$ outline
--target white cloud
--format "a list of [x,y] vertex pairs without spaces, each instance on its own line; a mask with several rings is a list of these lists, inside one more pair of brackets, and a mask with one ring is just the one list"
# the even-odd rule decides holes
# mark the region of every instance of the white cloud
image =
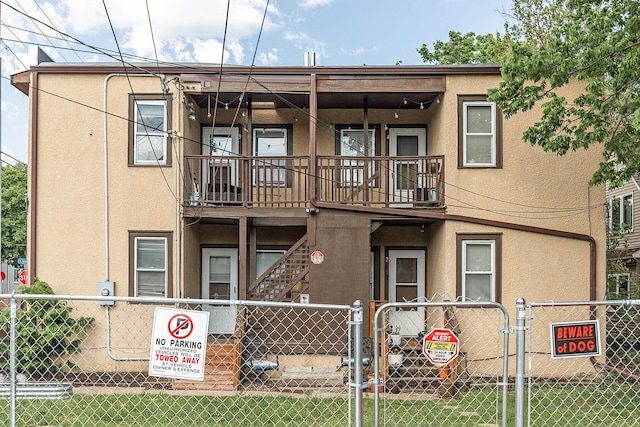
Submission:
[[293,42],[294,47],[303,51],[312,51],[317,53],[321,55],[321,57],[328,57],[327,52],[326,45],[324,42],[317,40],[313,38],[307,34],[302,32],[293,32],[287,31],[284,35],[285,40]]
[[272,48],[269,52],[265,53],[260,53],[258,57],[258,62],[262,65],[273,65],[279,63],[278,50],[277,48]]
[[[177,4],[169,0],[155,0],[148,3],[148,12],[145,1],[115,0],[105,0],[109,17],[121,47],[130,50],[136,55],[155,60],[156,54],[153,47],[155,42],[158,59],[168,61],[176,61],[182,58],[209,58],[222,48],[215,46],[225,40],[225,48],[229,53],[228,62],[243,63],[245,47],[255,43],[262,22],[266,0],[235,0],[231,2],[227,20],[227,0],[193,0],[189,2]],[[115,44],[105,9],[101,2],[81,0],[59,0],[58,9],[62,20],[78,38],[102,36],[114,46]],[[272,21],[279,17],[280,13],[276,6],[270,5],[268,14],[264,24],[264,31],[272,31],[280,25]],[[207,52],[194,52],[199,48],[206,48]],[[220,62],[219,55],[214,62]]]
[[320,6],[326,6],[331,4],[334,0],[304,0],[301,5],[301,7],[306,8],[312,8]]

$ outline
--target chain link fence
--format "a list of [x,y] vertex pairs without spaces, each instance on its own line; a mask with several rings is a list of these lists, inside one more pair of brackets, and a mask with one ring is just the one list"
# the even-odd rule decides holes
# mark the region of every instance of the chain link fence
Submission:
[[508,314],[502,305],[490,303],[427,302],[423,303],[388,303],[378,309],[374,323],[378,332],[374,368],[371,390],[380,408],[375,425],[394,426],[418,425],[423,426],[448,425],[474,425],[493,426],[506,425],[507,420],[503,415],[506,409],[507,398]]
[[[0,426],[158,425],[247,426],[345,426],[468,425],[501,426],[512,425],[557,426],[640,425],[640,301],[528,304],[515,329],[509,326],[508,312],[501,304],[446,302],[404,303],[385,304],[371,311],[371,329],[363,334],[358,330],[357,307],[246,301],[170,300],[33,295],[0,295],[4,302],[0,314]],[[207,335],[202,346],[202,380],[178,375],[150,375],[150,363],[183,366],[188,349],[180,348],[164,353],[154,350],[157,306],[181,313],[210,312],[210,322],[220,318],[220,310],[233,319],[231,333]],[[168,334],[188,333],[188,325],[160,325]],[[527,344],[509,353],[509,346],[522,334]],[[518,416],[520,401],[524,407],[525,423]],[[188,357],[187,365],[198,358]],[[362,383],[355,378],[363,373]]]
[[527,425],[540,426],[611,426],[615,425],[640,426],[640,300],[622,301],[561,303],[532,303],[528,305],[527,380],[526,416]]
[[[3,376],[0,381],[0,415],[4,421],[0,425],[35,426],[134,426],[268,426],[346,426],[352,423],[352,393],[348,386],[348,348],[351,307],[245,302],[224,306],[221,301],[194,304],[186,300],[166,300],[111,298],[114,303],[82,297],[62,297],[34,295],[17,295],[13,305],[7,300],[0,316],[0,368]],[[154,324],[155,309],[158,305],[182,313],[208,310],[215,319],[217,309],[235,315],[235,332],[228,334],[208,335],[204,349],[195,344],[188,344],[206,356],[203,364],[185,348],[155,351],[152,339],[156,328],[175,335],[196,326]],[[184,366],[190,363],[204,368],[203,379],[150,375],[150,358],[159,366]]]

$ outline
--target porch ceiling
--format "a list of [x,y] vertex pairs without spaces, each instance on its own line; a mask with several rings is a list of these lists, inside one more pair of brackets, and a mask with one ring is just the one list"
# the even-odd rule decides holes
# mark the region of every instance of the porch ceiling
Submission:
[[[422,103],[422,108],[427,109],[438,97],[439,93],[410,92],[394,93],[384,92],[386,93],[317,93],[317,99],[318,109],[364,109],[365,99],[369,109],[420,109]],[[241,107],[246,109],[249,98],[254,102],[273,102],[276,108],[309,108],[309,95],[297,93],[282,93],[278,94],[264,93],[245,93],[244,98],[245,102]],[[221,93],[218,97],[219,101],[218,108],[223,104],[228,104],[229,108],[237,108],[241,93]],[[215,94],[205,94],[190,95],[200,108],[207,108],[210,104],[212,109],[214,105]]]

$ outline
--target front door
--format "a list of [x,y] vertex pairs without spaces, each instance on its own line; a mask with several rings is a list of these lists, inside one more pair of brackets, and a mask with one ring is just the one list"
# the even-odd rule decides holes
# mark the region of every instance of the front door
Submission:
[[[202,248],[202,299],[223,300],[236,300],[238,296],[238,248]],[[203,304],[203,310],[209,311],[209,334],[230,334],[234,333],[236,318],[236,311],[235,306],[225,305],[217,305]]]
[[418,161],[417,156],[426,156],[426,128],[389,128],[389,157],[398,157],[400,158],[391,160],[390,175],[390,197],[392,202],[413,202],[422,171],[422,162]]
[[[389,302],[425,301],[425,250],[389,250]],[[425,312],[424,307],[409,309],[391,309],[389,316],[390,325],[395,328],[400,327],[401,334],[405,336],[414,336],[424,329]]]

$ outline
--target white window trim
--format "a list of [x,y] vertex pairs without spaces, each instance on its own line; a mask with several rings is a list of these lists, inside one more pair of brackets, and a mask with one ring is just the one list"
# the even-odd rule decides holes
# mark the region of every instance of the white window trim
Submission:
[[[286,171],[284,163],[282,164],[268,164],[268,174],[259,175],[264,171],[257,163],[253,175],[253,185],[258,185],[270,187],[286,187],[287,183]],[[256,159],[256,163],[258,157],[267,156],[258,152],[258,133],[260,132],[265,133],[269,131],[282,131],[284,140],[284,153],[279,156],[283,157],[287,156],[289,136],[289,128],[282,126],[271,126],[267,127],[258,127],[253,129],[252,148],[253,154]],[[260,183],[257,182],[260,177]]]
[[[134,238],[134,289],[135,297],[139,297],[138,282],[138,273],[140,272],[151,271],[156,272],[160,271],[164,271],[164,297],[167,297],[168,293],[168,282],[169,278],[168,273],[168,240],[166,237],[140,236]],[[138,240],[162,240],[164,243],[164,269],[151,269],[147,268],[143,269],[138,267]]]
[[629,229],[625,229],[624,232],[627,233],[632,232],[633,230],[635,220],[634,215],[634,205],[633,193],[627,193],[612,197],[608,200],[609,208],[609,226],[612,227],[613,225],[613,201],[618,199],[619,205],[619,216],[618,220],[620,225],[625,224],[624,217],[625,219],[625,207],[624,202],[625,198],[630,197],[631,203],[630,210],[631,208],[631,223]]
[[620,278],[624,277],[627,285],[627,297],[631,289],[629,289],[631,284],[631,277],[630,273],[612,273],[608,275],[608,279],[611,280],[611,279],[615,279],[615,288],[616,286],[615,293],[616,295],[620,295]]
[[[494,102],[480,101],[465,101],[463,104],[463,166],[468,167],[497,167],[497,155],[496,151],[497,129],[496,104]],[[467,108],[470,106],[489,106],[491,109],[491,162],[485,163],[467,162],[467,135],[488,135],[485,133],[467,133]]]
[[[343,170],[342,168],[341,184],[345,186],[361,186],[364,182],[364,172],[365,160],[346,159],[342,161]],[[368,129],[369,133],[368,143],[369,152],[368,154],[361,150],[356,152],[355,156],[343,152],[344,147],[343,140],[345,134],[350,132],[355,133],[361,133],[364,139],[364,129],[345,128],[340,130],[340,156],[363,157],[371,157],[375,156],[375,145],[376,137],[375,128]],[[368,181],[375,173],[375,162],[371,160],[368,164]],[[374,186],[374,182],[369,182],[370,187]]]
[[[135,116],[134,123],[134,151],[133,149],[134,164],[139,165],[159,164],[164,166],[167,162],[167,111],[166,102],[163,100],[136,100],[134,103],[134,112]],[[162,149],[162,160],[142,160],[138,158],[138,136],[143,135],[142,133],[138,132],[137,126],[139,122],[139,105],[159,105],[163,106],[163,130],[155,130],[148,127],[143,123],[142,123],[145,128],[145,132],[144,135],[155,136],[161,136],[163,140]]]
[[[468,274],[472,274],[485,275],[490,274],[490,301],[496,301],[496,263],[495,240],[462,240],[462,284],[461,288],[463,301],[467,300],[466,293],[467,295],[466,286],[466,279]],[[491,247],[491,271],[476,271],[470,272],[466,270],[467,250],[467,246],[478,245],[488,245]]]
[[[287,252],[283,249],[257,249],[256,252],[256,259],[258,255],[259,254],[272,253],[276,253],[280,256],[284,255]],[[256,278],[257,278],[263,273],[258,274],[257,270],[256,272]]]

